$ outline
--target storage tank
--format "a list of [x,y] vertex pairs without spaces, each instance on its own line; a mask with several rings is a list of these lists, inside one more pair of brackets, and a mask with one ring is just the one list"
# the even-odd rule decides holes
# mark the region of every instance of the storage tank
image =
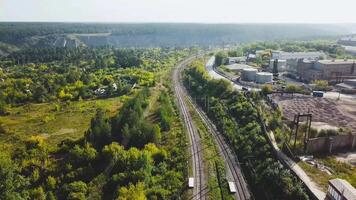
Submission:
[[257,73],[256,74],[256,83],[265,84],[263,83],[268,83],[273,81],[273,74],[268,72],[259,72]]
[[257,69],[251,68],[245,68],[247,69],[243,69],[242,72],[241,76],[243,81],[255,81],[256,79],[256,77]]

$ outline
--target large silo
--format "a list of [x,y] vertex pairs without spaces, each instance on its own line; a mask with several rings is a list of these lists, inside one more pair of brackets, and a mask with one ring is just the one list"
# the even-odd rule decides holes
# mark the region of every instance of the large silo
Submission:
[[260,72],[256,73],[256,83],[260,83],[261,84],[273,82],[273,74],[268,72]]
[[256,79],[256,77],[257,69],[251,68],[247,68],[242,70],[242,74],[241,77],[243,81],[255,81]]

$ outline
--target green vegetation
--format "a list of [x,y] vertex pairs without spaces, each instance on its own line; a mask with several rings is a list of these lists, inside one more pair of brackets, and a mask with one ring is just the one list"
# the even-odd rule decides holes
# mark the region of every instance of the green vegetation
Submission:
[[[167,79],[173,66],[192,50],[160,49],[136,49],[86,48],[82,47],[75,49],[64,48],[48,49],[38,49],[38,55],[26,50],[21,50],[0,59],[4,70],[0,74],[3,81],[0,82],[0,99],[2,112],[0,118],[0,137],[1,151],[0,172],[1,176],[0,183],[1,199],[173,199],[185,195],[185,182],[187,175],[186,139],[175,107],[172,103],[172,92]],[[95,92],[99,89],[104,92]]]
[[[257,111],[243,94],[238,92],[233,92],[229,83],[223,80],[211,80],[206,73],[204,69],[204,65],[200,60],[192,64],[184,73],[184,81],[187,88],[214,122],[219,130],[231,144],[241,163],[245,175],[257,198],[266,199],[264,198],[277,199],[309,199],[304,190],[302,183],[288,170],[283,167],[271,152],[272,150],[262,132],[260,126],[257,122]],[[209,104],[205,104],[206,96],[209,100]],[[252,99],[259,99],[254,93]]]
[[216,66],[220,66],[226,63],[227,61],[228,54],[224,51],[222,51],[218,52],[215,56],[215,64]]
[[331,156],[320,156],[322,157],[317,157],[317,161],[323,164],[331,169],[331,171],[332,175],[326,174],[328,173],[322,171],[319,169],[304,162],[299,162],[298,165],[300,165],[313,180],[320,186],[321,186],[324,191],[326,191],[328,186],[328,181],[335,178],[339,178],[347,180],[351,185],[356,186],[356,168],[349,164],[340,162],[341,161],[337,161],[335,157]]
[[333,88],[329,86],[328,81],[324,80],[316,80],[311,84],[315,84],[313,88],[315,90],[324,91],[328,91],[332,89]]

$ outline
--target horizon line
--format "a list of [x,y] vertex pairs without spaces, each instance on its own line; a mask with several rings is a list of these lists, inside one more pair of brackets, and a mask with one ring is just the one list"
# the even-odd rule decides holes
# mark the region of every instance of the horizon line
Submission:
[[0,20],[0,23],[68,23],[99,24],[230,24],[234,25],[247,24],[285,24],[306,25],[356,25],[356,22],[186,22],[182,21],[170,22],[169,21],[165,22],[158,22],[150,21],[152,22],[138,21],[131,21],[133,22],[125,21],[57,21],[35,20],[32,21],[28,20],[22,21],[20,20]]

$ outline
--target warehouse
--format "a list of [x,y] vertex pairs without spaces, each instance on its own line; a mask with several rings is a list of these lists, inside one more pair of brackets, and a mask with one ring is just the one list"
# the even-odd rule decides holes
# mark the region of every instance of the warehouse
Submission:
[[236,73],[239,72],[241,72],[245,69],[251,69],[254,67],[244,64],[233,64],[225,66],[226,68]]
[[297,67],[297,72],[300,79],[307,82],[311,82],[315,80],[326,80],[331,81],[343,78],[348,77],[356,76],[355,60],[319,60],[315,61],[307,60],[299,60]]
[[281,60],[285,60],[286,62],[286,70],[296,72],[296,69],[298,64],[298,60],[318,60],[326,57],[326,54],[322,52],[289,52],[277,51],[273,51],[272,54],[272,59],[274,60],[276,59]]

